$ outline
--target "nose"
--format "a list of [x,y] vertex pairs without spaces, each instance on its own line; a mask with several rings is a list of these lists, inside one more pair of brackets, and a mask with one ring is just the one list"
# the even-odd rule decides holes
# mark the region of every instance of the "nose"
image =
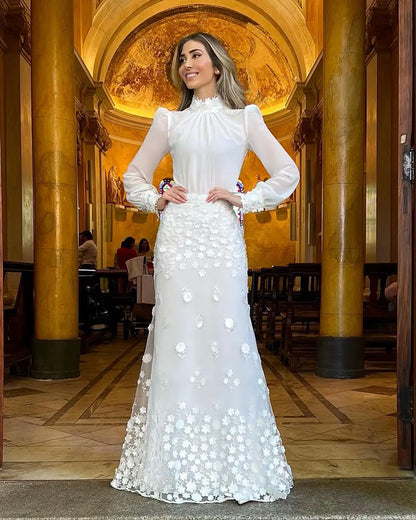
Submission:
[[183,57],[182,59],[182,63],[181,63],[184,67],[189,69],[191,67],[190,62],[188,57]]

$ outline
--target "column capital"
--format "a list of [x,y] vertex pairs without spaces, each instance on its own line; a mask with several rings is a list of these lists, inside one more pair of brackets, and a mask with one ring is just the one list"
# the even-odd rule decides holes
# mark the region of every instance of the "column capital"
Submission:
[[397,15],[398,0],[376,0],[370,5],[366,15],[366,54],[369,54],[374,48],[376,52],[381,52],[390,50],[395,37],[395,28],[398,22]]
[[31,15],[29,9],[23,0],[0,0],[0,25],[3,29],[8,37],[8,44],[12,48],[16,48],[25,55],[26,58],[29,58],[31,54]]
[[79,132],[82,139],[84,139],[87,144],[96,144],[101,150],[106,151],[112,146],[112,142],[108,132],[98,114],[95,110],[88,111],[78,110],[76,114]]
[[292,148],[296,151],[300,151],[303,145],[315,143],[321,139],[322,123],[322,103],[320,102],[315,106],[313,110],[304,110],[299,120],[294,133],[292,143]]

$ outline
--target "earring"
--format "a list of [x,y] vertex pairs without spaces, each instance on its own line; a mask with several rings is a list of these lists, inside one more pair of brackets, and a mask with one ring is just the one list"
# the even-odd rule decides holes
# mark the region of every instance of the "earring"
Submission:
[[220,74],[220,71],[217,69],[215,69],[214,72],[217,76],[218,75]]

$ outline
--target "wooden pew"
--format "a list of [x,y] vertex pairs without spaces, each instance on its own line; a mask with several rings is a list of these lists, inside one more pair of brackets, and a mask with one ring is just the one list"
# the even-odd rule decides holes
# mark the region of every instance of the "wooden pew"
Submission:
[[288,270],[288,266],[274,266],[271,268],[261,268],[260,297],[260,305],[262,309],[264,318],[264,335],[263,339],[266,347],[275,353],[279,353],[280,345],[281,321],[282,323],[281,313],[287,311]]
[[317,263],[292,263],[287,265],[288,271],[287,309],[281,313],[282,322],[280,355],[282,360],[293,371],[304,368],[305,362],[314,364],[316,357],[316,343],[319,332],[321,265]]
[[282,304],[286,309],[287,291],[287,266],[274,266],[269,268],[249,269],[248,273],[249,279],[249,294],[250,314],[256,337],[260,342],[264,342],[267,347],[277,353],[280,341],[280,334],[276,336],[276,329],[280,332],[279,324],[281,320],[280,315]]
[[110,335],[117,335],[117,324],[125,313],[119,308],[123,305],[132,304],[132,297],[120,292],[120,288],[127,286],[128,279],[126,270],[114,269],[84,269],[80,268],[78,272],[79,278],[79,332],[81,340],[81,352],[85,353],[88,349],[89,345],[102,341]]
[[[282,319],[281,344],[280,352],[282,361],[292,370],[300,370],[307,367],[311,368],[315,365],[316,351],[316,341],[319,334],[320,304],[320,264],[289,264],[288,291],[287,311],[281,313]],[[396,355],[396,328],[397,316],[395,307],[388,302],[385,296],[385,289],[391,278],[397,274],[397,263],[365,263],[364,268],[364,273],[369,290],[368,299],[363,301],[363,336],[365,344],[365,358],[367,363],[377,363],[378,367],[382,366],[393,369]]]
[[262,311],[260,305],[260,269],[248,269],[248,283],[249,287],[248,294],[248,301],[250,308],[250,316],[256,338],[260,341],[262,341],[263,330],[262,329]]
[[397,315],[395,302],[389,302],[385,296],[385,290],[387,285],[391,282],[392,278],[397,276],[397,263],[366,263],[364,266],[364,274],[369,290],[368,298],[363,301],[363,334],[365,345],[365,358],[367,362],[376,362],[378,365],[383,364],[390,368],[394,368],[396,357]]
[[14,372],[21,368],[25,375],[29,375],[31,359],[31,345],[33,336],[34,326],[33,287],[33,263],[21,262],[3,261],[3,281],[5,289],[4,297],[4,368]]
[[269,332],[271,317],[273,313],[275,305],[275,295],[273,273],[273,268],[261,268],[259,275],[258,313],[259,318],[259,330],[258,339],[263,343],[268,343],[269,339]]

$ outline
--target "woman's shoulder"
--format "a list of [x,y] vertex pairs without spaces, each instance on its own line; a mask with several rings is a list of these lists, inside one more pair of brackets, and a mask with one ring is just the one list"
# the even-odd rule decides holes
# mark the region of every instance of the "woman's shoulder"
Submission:
[[165,107],[158,107],[155,112],[153,118],[152,126],[159,129],[159,130],[165,132],[169,130],[171,118],[171,111]]
[[168,117],[171,112],[168,108],[160,106],[156,110],[154,117]]
[[163,120],[164,119],[171,120],[179,116],[189,113],[189,107],[186,109],[181,111],[169,109],[165,107],[158,107],[155,113],[154,118],[155,119]]
[[238,115],[239,114],[243,114],[245,118],[246,119],[253,115],[254,117],[257,116],[261,116],[261,112],[259,107],[257,105],[253,104],[248,104],[241,108],[233,108],[225,107],[225,111],[226,113]]
[[259,107],[255,104],[249,104],[244,107],[244,110],[246,113],[257,114],[261,115],[261,112]]

